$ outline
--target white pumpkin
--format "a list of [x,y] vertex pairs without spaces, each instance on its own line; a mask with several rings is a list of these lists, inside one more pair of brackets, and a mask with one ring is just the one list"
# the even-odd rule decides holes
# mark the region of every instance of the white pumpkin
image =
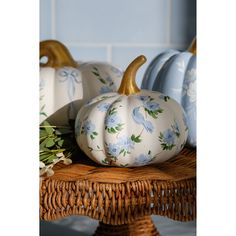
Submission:
[[54,40],[48,40],[40,42],[40,58],[46,57],[48,61],[40,64],[40,124],[46,119],[53,125],[68,125],[69,121],[74,120],[80,107],[88,100],[97,95],[108,92],[117,91],[121,81],[123,72],[121,70],[105,62],[95,62],[79,63],[74,61],[69,51],[61,42]]
[[77,142],[80,148],[94,161],[100,164],[115,166],[130,167],[146,165],[165,161],[179,153],[185,145],[188,133],[183,109],[176,101],[165,95],[159,92],[144,90],[140,90],[135,83],[135,77],[137,69],[147,60],[144,56],[139,56],[129,65],[124,74],[118,93],[110,93],[98,96],[93,99],[81,108],[77,116],[75,124],[75,133]]

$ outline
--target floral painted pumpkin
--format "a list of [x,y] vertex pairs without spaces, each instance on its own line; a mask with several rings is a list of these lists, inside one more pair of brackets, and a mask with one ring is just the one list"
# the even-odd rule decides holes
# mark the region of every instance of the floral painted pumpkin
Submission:
[[80,107],[89,99],[97,95],[113,91],[117,91],[121,81],[123,72],[117,68],[107,63],[99,62],[93,62],[79,63],[74,61],[69,51],[61,42],[54,40],[48,40],[40,42],[40,60],[47,59],[45,63],[40,63],[40,123],[47,119],[52,125],[68,125],[70,120],[74,120]]
[[177,101],[184,109],[186,113],[186,117],[189,130],[189,134],[188,136],[187,143],[189,146],[196,147],[196,38],[194,40],[188,50],[189,51],[180,52],[176,50],[169,50],[162,53],[155,57],[148,67],[144,75],[141,87],[144,89],[147,89],[161,92],[169,96]]
[[136,70],[147,60],[144,56],[139,56],[129,65],[125,72],[118,92],[109,93],[95,97],[80,109],[75,122],[75,131],[77,143],[84,152],[94,161],[100,164],[114,166],[128,167],[141,166],[150,164],[163,162],[179,153],[184,146],[187,138],[188,133],[183,109],[176,101],[161,93],[145,90],[140,90],[135,83]]

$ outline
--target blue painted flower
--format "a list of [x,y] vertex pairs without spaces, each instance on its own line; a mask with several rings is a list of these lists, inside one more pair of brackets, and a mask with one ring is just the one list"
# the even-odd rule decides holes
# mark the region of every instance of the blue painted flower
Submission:
[[139,111],[140,107],[137,107],[133,109],[132,116],[134,120],[137,124],[143,124],[145,121],[144,117]]
[[106,116],[105,121],[105,126],[110,129],[110,128],[114,128],[120,124],[121,122],[121,120],[119,116],[118,117],[116,113],[111,115]]
[[166,103],[170,98],[170,97],[166,95],[162,94],[158,96],[160,97],[159,98],[165,101]]
[[140,107],[137,107],[133,109],[132,116],[134,120],[137,124],[142,124],[146,130],[148,132],[152,133],[154,129],[153,124],[149,121],[145,120],[143,115],[139,112]]
[[138,96],[139,100],[144,101],[142,102],[149,101],[150,100],[150,96],[149,96],[142,95]]
[[149,155],[144,154],[140,154],[139,156],[135,158],[135,163],[134,164],[138,166],[141,166],[146,164],[151,160],[151,156]]
[[163,134],[163,139],[164,143],[166,143],[168,145],[173,145],[175,142],[175,133],[172,131],[174,130],[168,129],[164,131]]
[[108,153],[108,154],[114,157],[116,157],[120,154],[121,148],[119,144],[114,144],[110,143],[107,145]]
[[107,83],[108,82],[109,85],[112,85],[114,83],[111,77],[109,76],[108,75],[105,79]]
[[197,102],[196,101],[196,70],[195,68],[191,68],[193,69],[187,71],[186,74],[186,78],[183,84],[183,89],[182,96],[185,96],[185,94],[191,103]]
[[160,109],[160,105],[157,103],[153,101],[148,101],[144,103],[144,107],[148,110],[151,111],[155,111]]
[[134,149],[134,143],[131,139],[130,137],[121,137],[118,142],[118,145],[120,145],[122,149],[125,149],[123,150],[128,152],[132,149]]
[[100,104],[96,107],[100,110],[98,111],[105,112],[109,109],[110,105],[109,103],[102,103]]
[[101,87],[99,92],[100,94],[112,92],[113,91],[111,87],[106,86],[102,86],[104,87]]
[[148,132],[152,133],[154,129],[154,128],[153,124],[149,121],[144,121],[143,125],[147,132]]
[[174,125],[171,126],[173,130],[173,131],[176,135],[178,138],[180,136],[180,132],[178,123],[175,121]]
[[86,135],[92,135],[92,134],[95,130],[95,126],[90,120],[88,121],[89,120],[85,121],[85,122],[82,128],[82,132]]

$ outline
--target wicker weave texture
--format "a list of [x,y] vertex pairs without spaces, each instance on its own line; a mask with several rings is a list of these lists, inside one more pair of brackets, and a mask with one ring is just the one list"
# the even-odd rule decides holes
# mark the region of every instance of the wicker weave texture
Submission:
[[183,221],[187,221],[195,219],[196,212],[195,205],[195,194],[196,192],[194,179],[176,182],[156,181],[146,181],[128,182],[124,184],[110,184],[92,183],[88,181],[80,181],[70,182],[51,180],[44,181],[42,185],[40,209],[41,215],[41,219],[46,220],[54,220],[71,215],[85,215],[108,224],[117,225],[129,223],[141,216],[155,214],[169,217],[175,220]]

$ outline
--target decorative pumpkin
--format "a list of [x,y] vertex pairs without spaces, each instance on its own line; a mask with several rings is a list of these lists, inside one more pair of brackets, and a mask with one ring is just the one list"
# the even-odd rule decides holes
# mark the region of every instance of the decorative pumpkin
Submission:
[[40,123],[47,119],[52,125],[68,125],[70,120],[74,120],[80,107],[89,99],[100,94],[113,91],[117,91],[123,74],[119,69],[107,63],[97,62],[78,63],[74,61],[68,49],[63,44],[58,41],[52,40],[48,40],[40,42],[40,56],[41,62],[45,56],[49,60],[45,63],[40,63]]
[[169,97],[162,94],[163,93],[144,90],[140,90],[135,83],[135,78],[137,70],[147,59],[143,56],[139,56],[128,66],[125,72],[118,92],[97,96],[81,108],[77,116],[75,123],[75,133],[77,142],[81,149],[94,161],[101,164],[106,165],[126,167],[131,167],[163,162],[179,153],[184,146],[186,141],[188,132],[182,107],[174,100]]
[[169,96],[177,101],[184,109],[186,113],[186,118],[189,131],[187,142],[188,146],[196,147],[196,39],[194,39],[188,50],[184,52],[180,52],[176,50],[169,50],[162,53],[155,57],[148,67],[144,75],[141,87],[144,89],[147,89],[161,92]]

